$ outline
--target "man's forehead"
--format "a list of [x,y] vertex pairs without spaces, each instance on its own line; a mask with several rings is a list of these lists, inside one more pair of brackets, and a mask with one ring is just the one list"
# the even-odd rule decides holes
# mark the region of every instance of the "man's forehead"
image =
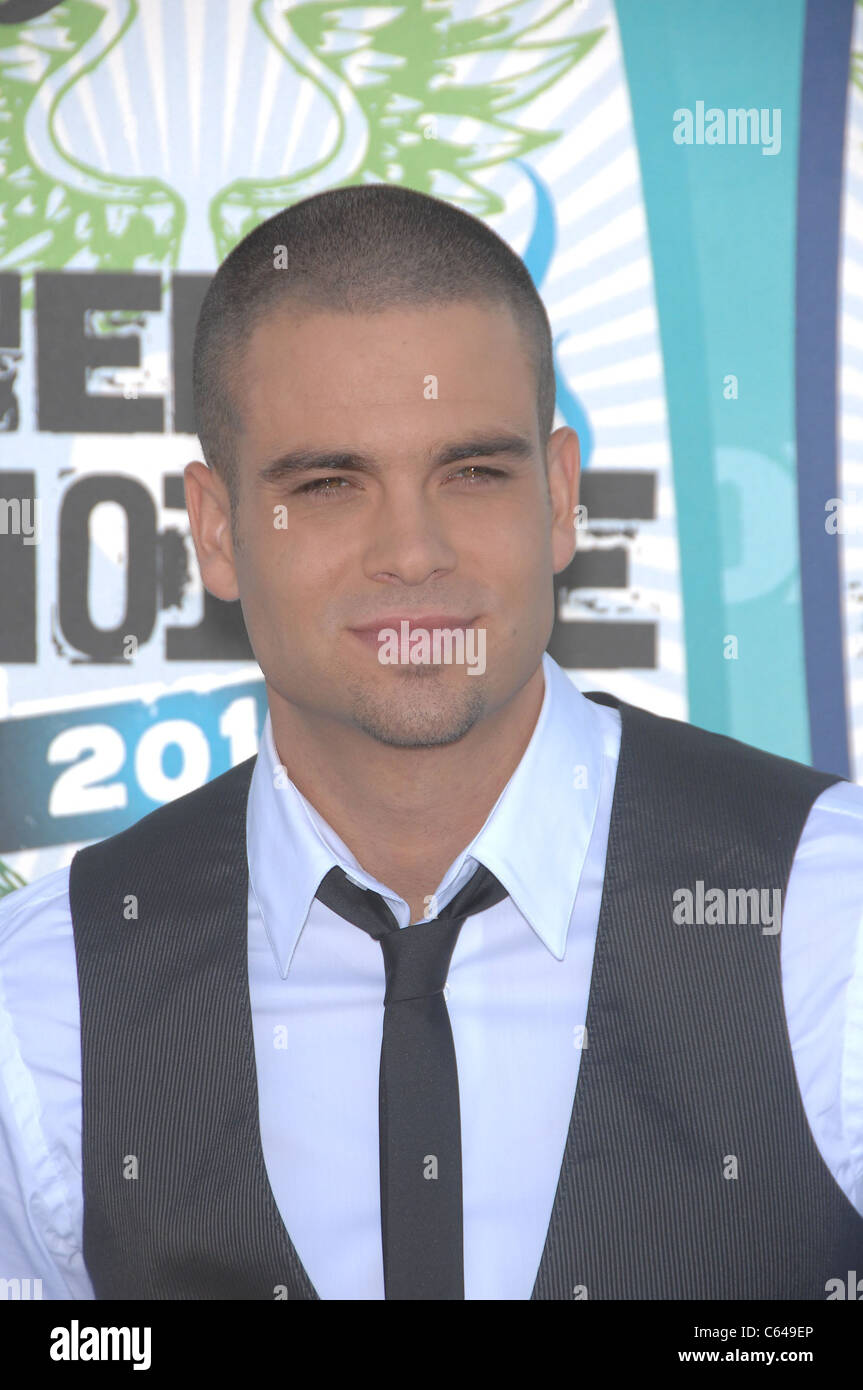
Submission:
[[[258,371],[270,364],[277,367],[277,357],[283,353],[294,356],[300,365],[310,365],[309,353],[322,354],[343,366],[354,361],[360,368],[371,353],[391,360],[395,368],[407,352],[420,356],[429,349],[453,357],[470,355],[471,340],[483,339],[485,356],[489,351],[502,356],[524,348],[519,325],[506,305],[459,301],[448,303],[391,306],[372,312],[342,312],[296,305],[291,300],[274,308],[258,321],[246,341],[246,356]],[[363,349],[362,357],[351,357],[359,344]]]
[[326,410],[329,420],[373,418],[383,410],[403,412],[405,418],[433,402],[438,414],[467,413],[509,400],[517,415],[534,409],[535,384],[528,356],[514,319],[506,308],[462,303],[420,309],[397,307],[371,314],[323,312],[290,314],[285,308],[261,321],[245,354],[242,388],[247,425],[266,423],[260,418],[276,410],[281,418]]

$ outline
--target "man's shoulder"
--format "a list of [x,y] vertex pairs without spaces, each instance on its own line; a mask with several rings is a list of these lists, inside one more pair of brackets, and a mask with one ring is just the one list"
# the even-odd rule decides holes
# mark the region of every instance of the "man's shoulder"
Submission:
[[166,844],[187,845],[192,831],[206,834],[214,820],[223,818],[226,811],[244,806],[257,756],[256,754],[200,786],[151,811],[128,827],[81,850],[75,857],[83,860],[99,858],[107,861],[129,853],[146,854]]
[[820,771],[801,761],[763,749],[739,739],[681,720],[659,715],[601,692],[591,692],[589,697],[619,710],[624,730],[636,735],[636,755],[660,759],[668,775],[688,778],[697,772],[722,771],[723,775],[753,781],[762,780],[774,786],[793,785],[815,789],[846,780],[841,775]]

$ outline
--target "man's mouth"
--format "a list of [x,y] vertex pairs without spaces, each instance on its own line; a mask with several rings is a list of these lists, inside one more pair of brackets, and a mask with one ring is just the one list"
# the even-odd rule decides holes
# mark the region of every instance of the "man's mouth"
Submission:
[[355,636],[368,645],[377,650],[384,639],[384,635],[395,634],[396,638],[410,642],[416,633],[427,633],[433,636],[435,632],[467,630],[477,618],[451,614],[436,613],[420,616],[404,614],[385,615],[369,623],[347,629]]

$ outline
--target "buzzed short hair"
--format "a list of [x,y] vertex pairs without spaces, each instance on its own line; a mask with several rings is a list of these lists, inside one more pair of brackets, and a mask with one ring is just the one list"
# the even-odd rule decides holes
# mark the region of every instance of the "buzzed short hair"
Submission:
[[555,391],[552,336],[547,313],[525,264],[506,242],[479,219],[441,199],[400,186],[368,184],[326,190],[283,209],[254,228],[230,252],[217,270],[205,295],[197,324],[193,353],[193,393],[196,427],[205,461],[227,484],[234,524],[238,488],[236,441],[244,425],[235,387],[243,350],[257,324],[277,307],[290,304],[300,312],[372,313],[398,306],[422,307],[462,301],[509,308],[523,337],[536,379],[538,420],[543,446],[554,425]]

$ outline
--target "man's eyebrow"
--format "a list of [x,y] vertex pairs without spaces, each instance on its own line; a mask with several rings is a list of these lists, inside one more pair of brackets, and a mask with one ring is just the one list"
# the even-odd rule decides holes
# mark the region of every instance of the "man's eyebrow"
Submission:
[[[296,474],[316,470],[325,470],[333,472],[361,472],[373,474],[380,470],[373,457],[353,451],[315,450],[300,449],[281,454],[261,468],[258,474],[259,480],[265,483],[277,482]],[[503,432],[478,435],[444,445],[430,454],[432,466],[440,466],[475,457],[490,457],[506,454],[520,458],[531,458],[535,448],[529,438],[518,433]]]

